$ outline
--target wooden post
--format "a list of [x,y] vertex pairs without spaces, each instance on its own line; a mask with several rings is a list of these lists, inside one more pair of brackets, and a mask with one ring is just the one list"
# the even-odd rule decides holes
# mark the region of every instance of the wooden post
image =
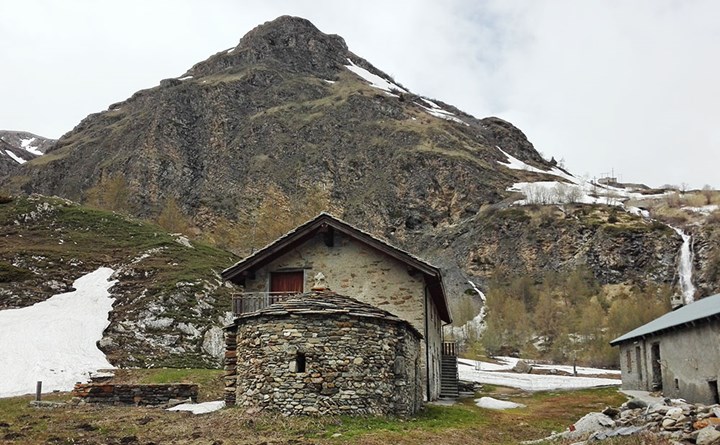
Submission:
[[41,400],[42,386],[42,381],[37,381],[36,386],[36,401],[40,401]]

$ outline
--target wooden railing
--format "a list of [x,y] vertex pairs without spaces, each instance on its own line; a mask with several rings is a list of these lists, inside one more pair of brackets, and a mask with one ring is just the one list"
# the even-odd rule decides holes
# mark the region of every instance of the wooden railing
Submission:
[[288,298],[298,294],[299,293],[277,292],[251,292],[232,295],[232,311],[234,315],[240,315],[245,313],[254,312],[265,308],[272,304],[288,299]]
[[442,345],[442,355],[447,356],[457,356],[457,353],[456,342],[443,342]]

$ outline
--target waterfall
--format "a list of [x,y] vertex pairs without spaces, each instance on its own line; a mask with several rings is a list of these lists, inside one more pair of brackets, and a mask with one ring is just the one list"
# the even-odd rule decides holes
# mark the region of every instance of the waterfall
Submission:
[[680,287],[682,292],[683,304],[687,305],[694,301],[695,287],[692,282],[693,258],[693,253],[691,249],[691,245],[692,237],[679,228],[672,227],[681,237],[683,241],[680,252],[680,260],[678,266],[678,273],[680,281]]
[[449,326],[452,337],[460,343],[464,343],[468,341],[471,334],[478,335],[487,327],[484,320],[487,310],[486,301],[486,297],[482,291],[469,279],[468,282],[472,288],[478,295],[482,301],[483,305],[478,314],[472,319],[468,321],[462,326]]

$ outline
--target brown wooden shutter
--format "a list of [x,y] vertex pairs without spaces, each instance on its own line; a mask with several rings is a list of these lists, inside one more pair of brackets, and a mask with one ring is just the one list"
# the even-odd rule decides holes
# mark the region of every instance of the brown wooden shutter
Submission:
[[304,289],[304,271],[296,271],[294,272],[271,272],[270,289],[270,293],[288,293],[286,294],[302,293]]

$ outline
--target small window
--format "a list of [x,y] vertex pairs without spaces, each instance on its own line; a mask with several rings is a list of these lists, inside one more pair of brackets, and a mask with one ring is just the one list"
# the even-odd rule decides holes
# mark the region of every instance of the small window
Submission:
[[306,358],[305,353],[299,352],[298,352],[296,356],[296,372],[298,373],[302,373],[306,372]]
[[630,373],[632,372],[632,367],[631,352],[628,348],[628,350],[626,350],[626,364],[627,372]]
[[675,388],[677,390],[679,390],[679,381],[676,377],[674,380]]

